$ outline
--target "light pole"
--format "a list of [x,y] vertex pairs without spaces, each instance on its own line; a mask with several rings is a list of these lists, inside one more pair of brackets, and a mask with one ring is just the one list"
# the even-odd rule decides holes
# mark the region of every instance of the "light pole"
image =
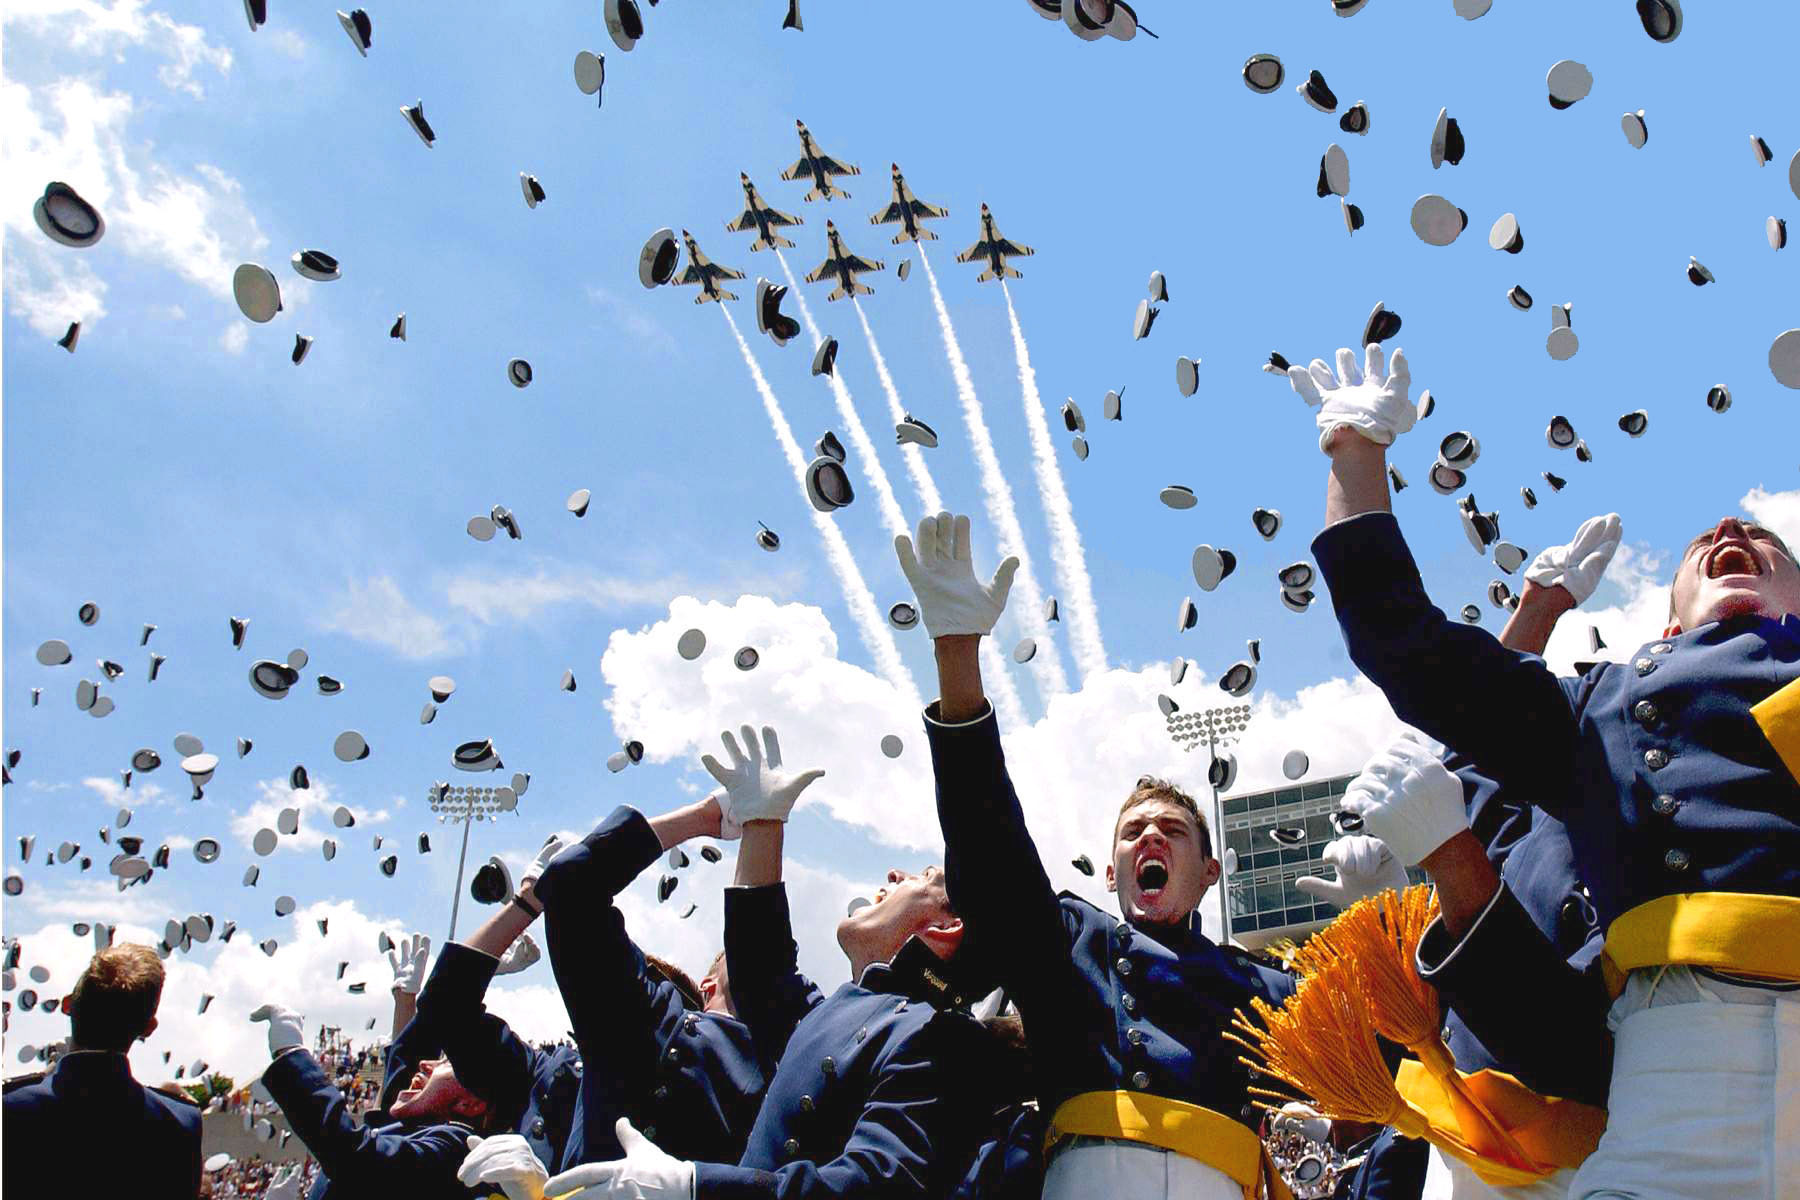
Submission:
[[469,826],[475,821],[496,819],[500,813],[517,811],[518,795],[513,787],[453,787],[443,782],[435,782],[428,791],[428,800],[431,811],[444,823],[460,823],[463,827],[448,939],[454,941],[469,840]]
[[1211,708],[1173,713],[1167,717],[1167,727],[1172,740],[1184,750],[1191,751],[1203,745],[1208,749],[1207,779],[1213,810],[1215,855],[1221,863],[1221,876],[1218,885],[1221,944],[1231,941],[1231,929],[1228,902],[1228,881],[1225,874],[1225,829],[1219,785],[1221,781],[1218,751],[1236,742],[1246,729],[1251,716],[1252,705],[1219,705]]

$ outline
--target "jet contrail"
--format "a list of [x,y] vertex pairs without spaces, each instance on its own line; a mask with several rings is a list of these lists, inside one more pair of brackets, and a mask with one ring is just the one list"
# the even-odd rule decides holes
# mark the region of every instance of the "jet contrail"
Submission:
[[1051,437],[1029,352],[1009,290],[1002,279],[1022,393],[1022,400],[1034,455],[1034,463],[1041,499],[1051,535],[1051,550],[1059,584],[1067,603],[1061,616],[1069,625],[1073,653],[1084,680],[1107,670],[1107,661],[1083,545]]
[[[854,406],[851,395],[840,374],[835,371],[826,377],[852,443],[861,460],[860,465],[874,487],[879,515],[892,536],[907,532],[908,527],[886,472],[877,455],[875,446]],[[823,339],[806,303],[794,274],[778,247],[775,252],[789,284],[790,293],[796,301],[815,350]]]
[[1017,555],[1022,563],[1014,583],[1025,610],[1020,615],[1021,624],[1040,642],[1034,663],[1042,689],[1050,695],[1067,693],[1068,683],[1055,643],[1051,640],[1044,617],[1044,597],[1033,570],[1011,491],[999,462],[974,386],[924,246],[919,244],[919,252],[968,429],[983,488],[988,516],[997,531],[1000,555]]
[[[849,611],[880,674],[913,706],[922,705],[918,690],[905,665],[890,630],[839,528],[826,514],[812,510],[814,523],[825,545],[826,554],[838,578]],[[719,309],[726,319],[764,405],[780,447],[804,495],[807,462],[778,401],[729,310],[721,303]]]
[[[997,715],[1006,729],[1020,729],[1028,725],[1021,698],[1005,660],[996,647],[992,637],[982,638],[980,646],[985,684],[992,691]],[[942,499],[920,446],[908,442],[900,448],[914,487],[927,514],[934,514],[945,509]],[[857,299],[852,297],[882,388],[888,401],[891,415],[896,423],[905,419],[905,412],[896,387],[868,320]]]

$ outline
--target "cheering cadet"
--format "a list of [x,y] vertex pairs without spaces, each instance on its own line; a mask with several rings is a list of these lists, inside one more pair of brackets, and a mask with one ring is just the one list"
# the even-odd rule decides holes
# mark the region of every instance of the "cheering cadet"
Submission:
[[799,973],[781,873],[782,822],[816,773],[784,774],[775,733],[744,728],[747,752],[727,733],[728,768],[707,755],[706,765],[725,787],[724,820],[744,828],[735,887],[727,892],[726,946],[733,994],[759,1045],[782,1048],[780,1062],[738,1165],[682,1160],[662,1150],[621,1117],[618,1133],[627,1150],[623,1162],[585,1165],[549,1181],[547,1190],[571,1200],[718,1200],[743,1197],[820,1200],[826,1197],[939,1197],[951,1190],[966,1168],[979,1122],[989,1111],[982,1073],[994,1043],[961,1007],[978,977],[961,921],[949,905],[940,871],[894,872],[874,903],[839,923],[838,936],[856,979],[826,997]]
[[96,952],[63,1005],[71,1020],[71,1045],[48,1072],[7,1081],[4,1097],[4,1168],[0,1190],[10,1197],[55,1196],[68,1193],[71,1170],[78,1174],[84,1194],[189,1200],[201,1186],[201,1117],[192,1102],[140,1085],[132,1076],[127,1054],[133,1043],[154,1033],[165,969],[151,948],[121,943]]
[[935,768],[951,899],[988,951],[1023,1020],[1053,1151],[1042,1194],[1049,1200],[1105,1195],[1139,1199],[1179,1195],[1189,1200],[1251,1197],[1272,1172],[1254,1130],[1259,1115],[1248,1103],[1249,1073],[1221,1033],[1254,996],[1277,1004],[1293,990],[1290,977],[1200,933],[1197,906],[1222,873],[1205,823],[1192,799],[1169,783],[1145,778],[1129,793],[1118,814],[1106,886],[1118,893],[1121,920],[1072,895],[1057,896],[1044,871],[1007,772],[993,710],[983,694],[977,647],[1003,611],[1017,559],[1006,559],[987,586],[972,571],[968,518],[943,513],[920,521],[917,545],[902,535],[895,544],[936,648],[941,698],[924,712]]
[[[1800,953],[1800,604],[1800,566],[1774,532],[1727,517],[1689,543],[1674,574],[1668,628],[1623,664],[1600,663],[1578,679],[1557,680],[1540,660],[1512,652],[1432,606],[1390,509],[1384,448],[1415,421],[1403,354],[1388,374],[1380,346],[1371,344],[1360,372],[1352,350],[1339,350],[1336,376],[1322,361],[1288,372],[1297,392],[1318,410],[1321,449],[1331,458],[1326,527],[1313,544],[1353,660],[1384,692],[1397,713],[1566,824],[1578,875],[1585,881],[1606,934],[1603,969],[1616,998],[1608,1019],[1617,1037],[1606,1133],[1576,1176],[1570,1196],[1693,1197],[1771,1194],[1800,1175]],[[1596,1034],[1569,988],[1550,984],[1566,967],[1527,916],[1495,888],[1479,843],[1460,835],[1467,816],[1438,789],[1395,787],[1386,840],[1409,844],[1439,882],[1451,956],[1493,996],[1511,995],[1502,1027],[1477,1030],[1490,1047],[1536,1039],[1551,1060],[1560,1042],[1580,1054]],[[1566,608],[1598,580],[1592,554],[1536,569],[1527,581]]]
[[[1470,833],[1482,846],[1487,860],[1533,921],[1576,973],[1597,968],[1601,937],[1592,904],[1573,868],[1567,833],[1561,823],[1537,807],[1502,796],[1494,784],[1454,755],[1446,765],[1460,779]],[[1537,1184],[1495,1191],[1460,1160],[1388,1130],[1375,1140],[1350,1186],[1348,1200],[1414,1200],[1423,1194],[1460,1199],[1503,1196],[1510,1200],[1563,1200],[1573,1171],[1564,1168]],[[1511,1047],[1522,1056],[1519,1062],[1499,1058],[1472,1033],[1459,1010],[1460,996],[1452,981],[1425,972],[1446,993],[1445,1042],[1463,1073],[1497,1069],[1516,1075],[1540,1091],[1603,1105],[1611,1062],[1611,1038],[1596,1038],[1579,1053],[1535,1062],[1537,1046]],[[1551,601],[1547,589],[1528,587],[1499,637],[1503,647],[1540,656],[1566,607]],[[1590,572],[1596,579],[1618,545],[1618,536],[1604,537],[1608,522],[1598,519],[1584,523],[1571,544],[1541,551],[1531,568],[1598,555]],[[1375,778],[1359,780],[1352,789],[1363,797],[1383,785]],[[1466,998],[1477,1007],[1484,997]]]

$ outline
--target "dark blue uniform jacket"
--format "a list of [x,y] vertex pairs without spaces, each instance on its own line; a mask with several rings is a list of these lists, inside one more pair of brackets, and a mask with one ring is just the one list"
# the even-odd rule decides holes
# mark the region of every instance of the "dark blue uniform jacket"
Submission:
[[140,1197],[144,1200],[191,1200],[198,1192],[201,1176],[201,1116],[198,1107],[141,1085],[132,1077],[126,1054],[93,1051],[65,1053],[46,1074],[7,1081],[4,1094],[4,1162],[0,1190],[8,1197],[52,1197],[70,1194],[72,1182],[87,1195]]
[[761,1046],[782,1047],[779,1065],[738,1165],[697,1163],[697,1200],[744,1197],[772,1200],[878,1197],[911,1200],[945,1196],[964,1175],[993,1106],[983,1080],[995,1042],[968,1013],[942,1007],[944,980],[933,967],[941,961],[915,941],[890,964],[876,964],[826,998],[798,970],[784,887],[732,888],[726,892],[726,948],[733,996]]
[[634,809],[620,806],[581,842],[558,855],[535,885],[535,896],[544,906],[548,952],[583,1062],[576,1115],[562,1167],[623,1157],[614,1129],[622,1116],[671,1155],[690,1160],[736,1161],[743,1150],[775,1060],[757,1051],[746,1023],[722,1014],[690,1011],[675,986],[649,970],[643,954],[630,938],[614,898],[663,853],[650,823]]

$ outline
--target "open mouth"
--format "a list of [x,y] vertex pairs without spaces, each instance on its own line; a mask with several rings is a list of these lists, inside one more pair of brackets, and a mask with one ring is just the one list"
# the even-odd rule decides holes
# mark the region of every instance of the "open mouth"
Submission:
[[1169,883],[1169,870],[1166,861],[1152,857],[1141,860],[1137,866],[1136,881],[1140,892],[1146,895],[1158,893]]
[[1719,546],[1711,552],[1704,572],[1707,578],[1715,579],[1735,575],[1761,576],[1763,572],[1759,558],[1743,543],[1729,542]]

